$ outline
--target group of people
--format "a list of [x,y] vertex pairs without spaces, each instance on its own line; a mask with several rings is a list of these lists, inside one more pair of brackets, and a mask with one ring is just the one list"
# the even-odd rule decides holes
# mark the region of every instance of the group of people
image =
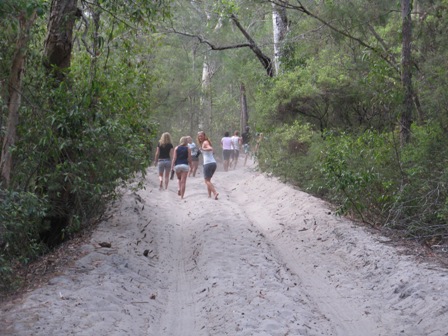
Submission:
[[174,147],[172,143],[171,136],[168,132],[163,133],[157,145],[154,163],[158,167],[159,179],[159,186],[160,190],[167,189],[171,173],[171,179],[174,178],[174,173],[176,174],[178,182],[178,195],[183,199],[185,194],[187,177],[191,176],[195,177],[198,167],[199,157],[202,153],[203,159],[203,173],[208,195],[217,201],[219,194],[216,190],[211,180],[217,167],[216,161],[214,157],[212,143],[205,133],[201,131],[197,133],[197,139],[198,145],[195,144],[191,136],[184,136],[180,138],[179,145]]
[[221,140],[221,143],[223,155],[223,167],[226,172],[233,166],[234,170],[236,168],[239,156],[239,152],[242,145],[242,139],[239,135],[239,131],[235,131],[231,138],[229,132],[225,132],[224,136]]
[[[236,169],[241,150],[243,150],[245,155],[244,166],[246,166],[247,160],[251,152],[250,145],[251,136],[250,135],[250,130],[249,126],[246,126],[241,136],[238,130],[234,132],[232,137],[229,132],[225,132],[224,136],[221,140],[221,144],[223,152],[223,159],[224,171],[227,171],[233,167],[233,169]],[[257,140],[257,145],[255,149],[256,150],[258,149],[259,143]]]

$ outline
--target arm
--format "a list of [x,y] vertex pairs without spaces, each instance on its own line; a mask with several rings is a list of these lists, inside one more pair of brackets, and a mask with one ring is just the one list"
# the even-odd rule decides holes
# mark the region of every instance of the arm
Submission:
[[205,140],[202,145],[202,148],[200,148],[204,151],[213,151],[213,149],[209,142],[210,141]]
[[192,148],[188,147],[188,161],[190,168],[192,164],[192,160],[191,149]]
[[174,170],[175,163],[177,158],[177,146],[175,149],[174,147],[172,159],[171,170]]
[[159,153],[160,155],[160,150],[158,146],[157,146],[155,155],[154,164],[156,167],[158,163]]

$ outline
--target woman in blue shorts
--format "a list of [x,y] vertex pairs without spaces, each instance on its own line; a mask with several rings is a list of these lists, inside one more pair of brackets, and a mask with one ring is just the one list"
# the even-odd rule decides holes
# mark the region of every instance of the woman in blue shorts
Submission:
[[208,196],[209,198],[213,195],[215,200],[218,200],[219,193],[216,190],[214,186],[211,181],[211,180],[217,167],[216,161],[213,154],[213,148],[210,140],[202,130],[198,134],[197,140],[203,156],[203,171],[205,183],[207,187]]
[[174,154],[173,156],[171,169],[175,171],[178,181],[178,195],[183,199],[185,194],[186,186],[186,182],[191,165],[191,150],[188,146],[188,136],[184,136],[180,139],[179,144],[174,150]]

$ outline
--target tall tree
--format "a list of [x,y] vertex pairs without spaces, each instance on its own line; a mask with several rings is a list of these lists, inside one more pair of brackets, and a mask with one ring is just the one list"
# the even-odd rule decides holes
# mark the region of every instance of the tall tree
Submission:
[[274,59],[275,73],[279,75],[280,67],[280,60],[282,56],[282,43],[286,36],[288,28],[288,23],[286,9],[273,3],[272,4],[273,30],[274,50]]
[[243,133],[246,127],[247,125],[248,127],[249,116],[247,102],[246,89],[244,83],[241,83],[240,86],[240,130],[241,134]]
[[50,14],[47,29],[47,35],[44,48],[44,57],[43,64],[47,69],[59,82],[65,78],[65,71],[70,67],[73,44],[73,30],[77,17],[80,17],[81,13],[77,7],[78,0],[52,0]]
[[15,146],[17,134],[17,128],[19,121],[19,109],[21,104],[22,92],[22,83],[24,71],[26,55],[30,34],[30,30],[34,23],[37,16],[36,8],[32,12],[29,16],[25,7],[18,13],[19,31],[17,37],[14,55],[13,57],[8,84],[8,95],[7,100],[8,112],[8,116],[6,128],[6,133],[3,141],[0,161],[1,179],[7,188],[10,182],[13,159],[11,149]]
[[404,95],[403,108],[400,119],[400,132],[402,145],[408,142],[410,138],[410,131],[412,120],[412,116],[414,108],[412,82],[412,70],[411,49],[412,35],[411,0],[401,0],[402,24],[402,69],[401,78],[403,87]]

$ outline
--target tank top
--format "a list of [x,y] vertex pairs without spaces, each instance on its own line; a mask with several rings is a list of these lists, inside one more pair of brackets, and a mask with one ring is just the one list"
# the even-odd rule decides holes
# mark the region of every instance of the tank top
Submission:
[[203,164],[205,165],[209,163],[216,163],[216,161],[215,159],[212,151],[202,151],[203,157]]
[[188,165],[189,164],[188,159],[188,146],[178,146],[176,150],[177,157],[176,158],[175,165],[186,164]]
[[239,149],[239,139],[241,139],[237,136],[232,136],[231,140],[232,140],[233,145],[234,149],[239,151],[240,147]]

